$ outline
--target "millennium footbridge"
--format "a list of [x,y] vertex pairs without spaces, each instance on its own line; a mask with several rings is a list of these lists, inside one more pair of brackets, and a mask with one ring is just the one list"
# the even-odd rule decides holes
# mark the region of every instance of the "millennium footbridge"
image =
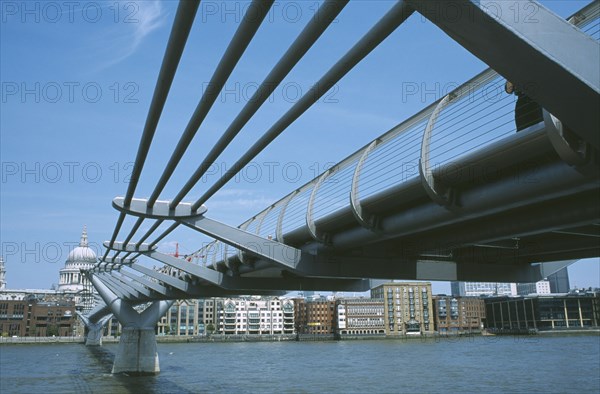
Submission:
[[[283,80],[341,13],[350,1],[325,0],[255,92],[176,195],[161,199],[166,185],[220,93],[273,4],[273,0],[252,0],[198,103],[149,199],[136,197],[136,189],[200,2],[183,0],[179,3],[136,156],[132,176],[125,195],[112,200],[118,215],[112,238],[104,243],[106,251],[93,268],[84,272],[98,293],[94,306],[81,316],[87,327],[87,345],[100,344],[103,326],[112,313],[124,327],[112,372],[151,373],[159,372],[154,326],[175,299],[243,294],[279,294],[291,290],[367,291],[375,280],[388,279],[536,282],[580,258],[600,256],[599,156],[600,140],[600,62],[599,27],[600,3],[595,1],[565,21],[534,1],[536,24],[511,19],[510,2],[479,1],[394,1],[389,11],[238,159],[196,202],[185,198]],[[413,14],[420,14],[490,67],[316,177],[237,226],[210,219],[210,199],[318,100]],[[194,260],[181,259],[157,251],[157,244],[180,225],[215,239],[194,253]],[[489,91],[504,91],[507,80],[521,96],[528,96],[538,112],[526,125],[515,114],[515,95],[489,95]],[[140,263],[141,258],[151,259],[159,267],[154,270]],[[135,237],[144,222],[152,223],[149,231]],[[127,217],[136,218],[129,231],[122,231]]]

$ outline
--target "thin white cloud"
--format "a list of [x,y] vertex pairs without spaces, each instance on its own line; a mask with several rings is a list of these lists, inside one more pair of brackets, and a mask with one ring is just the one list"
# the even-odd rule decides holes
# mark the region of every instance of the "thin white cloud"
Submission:
[[164,21],[162,17],[162,7],[160,1],[156,0],[157,1],[149,1],[139,2],[139,19],[138,17],[139,23],[134,23],[135,27],[133,34],[134,38],[131,48],[135,50],[146,36],[161,26]]
[[104,69],[119,63],[126,59],[135,53],[147,36],[163,25],[165,21],[163,9],[161,2],[157,0],[152,1],[140,1],[135,3],[137,7],[136,12],[130,16],[130,23],[117,23],[114,28],[103,32],[103,36],[98,40],[100,45],[102,45],[104,50],[100,51],[106,60],[99,68]]
[[[266,196],[262,192],[249,189],[237,188],[221,190],[214,197],[210,199],[210,203],[208,204],[209,210],[213,212],[217,209],[225,209],[228,211],[235,210],[258,209],[262,210],[277,200],[275,198]],[[198,196],[191,196],[189,200],[194,200],[200,197]]]
[[325,116],[342,119],[349,124],[357,125],[365,125],[368,130],[385,130],[391,125],[389,124],[395,125],[399,123],[399,119],[374,113],[371,111],[358,111],[354,108],[345,108],[341,106],[322,105],[315,108],[315,112],[322,116]]
[[218,197],[234,197],[247,196],[251,196],[256,194],[256,191],[249,189],[227,189],[219,191]]
[[166,242],[162,242],[159,244],[159,248],[162,250],[166,250],[172,253],[174,252],[177,246],[178,242],[176,241],[168,241]]
[[236,209],[240,210],[244,210],[249,208],[256,209],[262,209],[268,207],[274,200],[263,197],[257,197],[255,198],[239,198],[223,200],[220,201],[216,199],[211,202],[210,206],[212,210],[219,209],[226,209],[231,210],[233,206]]

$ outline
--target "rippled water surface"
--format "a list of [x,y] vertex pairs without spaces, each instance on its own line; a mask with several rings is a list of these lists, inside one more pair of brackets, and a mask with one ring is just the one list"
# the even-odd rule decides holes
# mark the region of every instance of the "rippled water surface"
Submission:
[[116,344],[107,344],[100,348],[93,348],[78,344],[36,344],[0,346],[0,393],[194,393],[198,392],[229,393],[285,392],[294,393],[342,393],[363,392],[386,393],[446,393],[450,392],[483,393],[600,393],[600,337],[593,335],[575,336],[487,337],[448,339],[377,340],[326,342],[214,343],[158,344],[161,373],[153,377],[132,377],[110,375]]

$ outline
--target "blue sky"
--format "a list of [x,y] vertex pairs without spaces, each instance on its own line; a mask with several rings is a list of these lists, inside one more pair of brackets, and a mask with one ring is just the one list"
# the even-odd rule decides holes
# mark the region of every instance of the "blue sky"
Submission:
[[[2,166],[0,235],[10,288],[46,288],[58,281],[58,273],[73,243],[78,242],[82,226],[87,224],[91,246],[100,252],[100,243],[110,238],[117,216],[110,203],[115,196],[124,195],[177,4],[173,1],[109,2],[24,2],[2,1],[0,30],[1,130],[0,150]],[[236,225],[309,180],[333,162],[338,161],[440,97],[448,86],[457,86],[487,67],[418,14],[413,16],[372,53],[255,160],[253,165],[208,202],[211,217]],[[148,197],[198,101],[248,3],[204,1],[199,10],[135,196]],[[218,99],[161,197],[171,199],[273,66],[315,12],[318,1],[277,2],[225,86],[227,91]],[[392,1],[357,1],[351,3],[247,126],[187,199],[194,200],[233,162],[391,7]],[[572,286],[600,286],[598,258],[575,263],[570,269]],[[194,250],[206,239],[182,227],[166,238],[159,248],[172,252],[177,241],[183,254]],[[586,1],[544,1],[545,5],[564,18],[585,5]],[[422,94],[406,95],[407,85],[420,87]],[[449,291],[447,284],[437,284],[437,291]],[[134,222],[128,219],[126,229]]]

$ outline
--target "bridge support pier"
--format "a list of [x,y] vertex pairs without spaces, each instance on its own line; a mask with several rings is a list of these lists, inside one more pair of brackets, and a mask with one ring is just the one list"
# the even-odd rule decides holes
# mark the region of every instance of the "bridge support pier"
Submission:
[[121,335],[118,350],[115,356],[112,371],[113,374],[122,373],[141,375],[147,375],[157,374],[160,372],[156,341],[154,328],[145,328],[123,327]]
[[122,300],[118,300],[122,311],[126,312],[122,314],[123,320],[117,314],[117,317],[123,326],[118,349],[113,364],[112,373],[126,373],[130,375],[154,375],[160,372],[155,333],[155,327],[157,322],[166,312],[174,301],[155,301],[141,313],[137,313],[128,303]]
[[85,326],[85,346],[101,346],[104,327],[109,320],[112,316],[112,314],[107,315],[102,318],[97,322],[93,322],[86,316],[78,312],[77,313],[82,320]]
[[160,372],[155,333],[155,325],[173,303],[173,301],[155,301],[142,312],[137,312],[131,303],[120,298],[113,292],[95,275],[89,274],[90,279],[100,295],[122,325],[122,332],[117,352],[113,364],[112,373],[126,373],[130,375],[154,375]]
[[160,372],[155,333],[155,326],[158,321],[166,312],[174,301],[155,301],[141,313],[137,313],[128,302],[121,300],[115,300],[113,304],[120,304],[121,314],[115,314],[123,326],[118,350],[115,356],[112,373],[126,373],[132,375],[152,375]]
[[88,346],[101,346],[102,344],[103,329],[105,324],[109,319],[103,319],[98,323],[91,323],[88,325],[86,325],[85,345]]

